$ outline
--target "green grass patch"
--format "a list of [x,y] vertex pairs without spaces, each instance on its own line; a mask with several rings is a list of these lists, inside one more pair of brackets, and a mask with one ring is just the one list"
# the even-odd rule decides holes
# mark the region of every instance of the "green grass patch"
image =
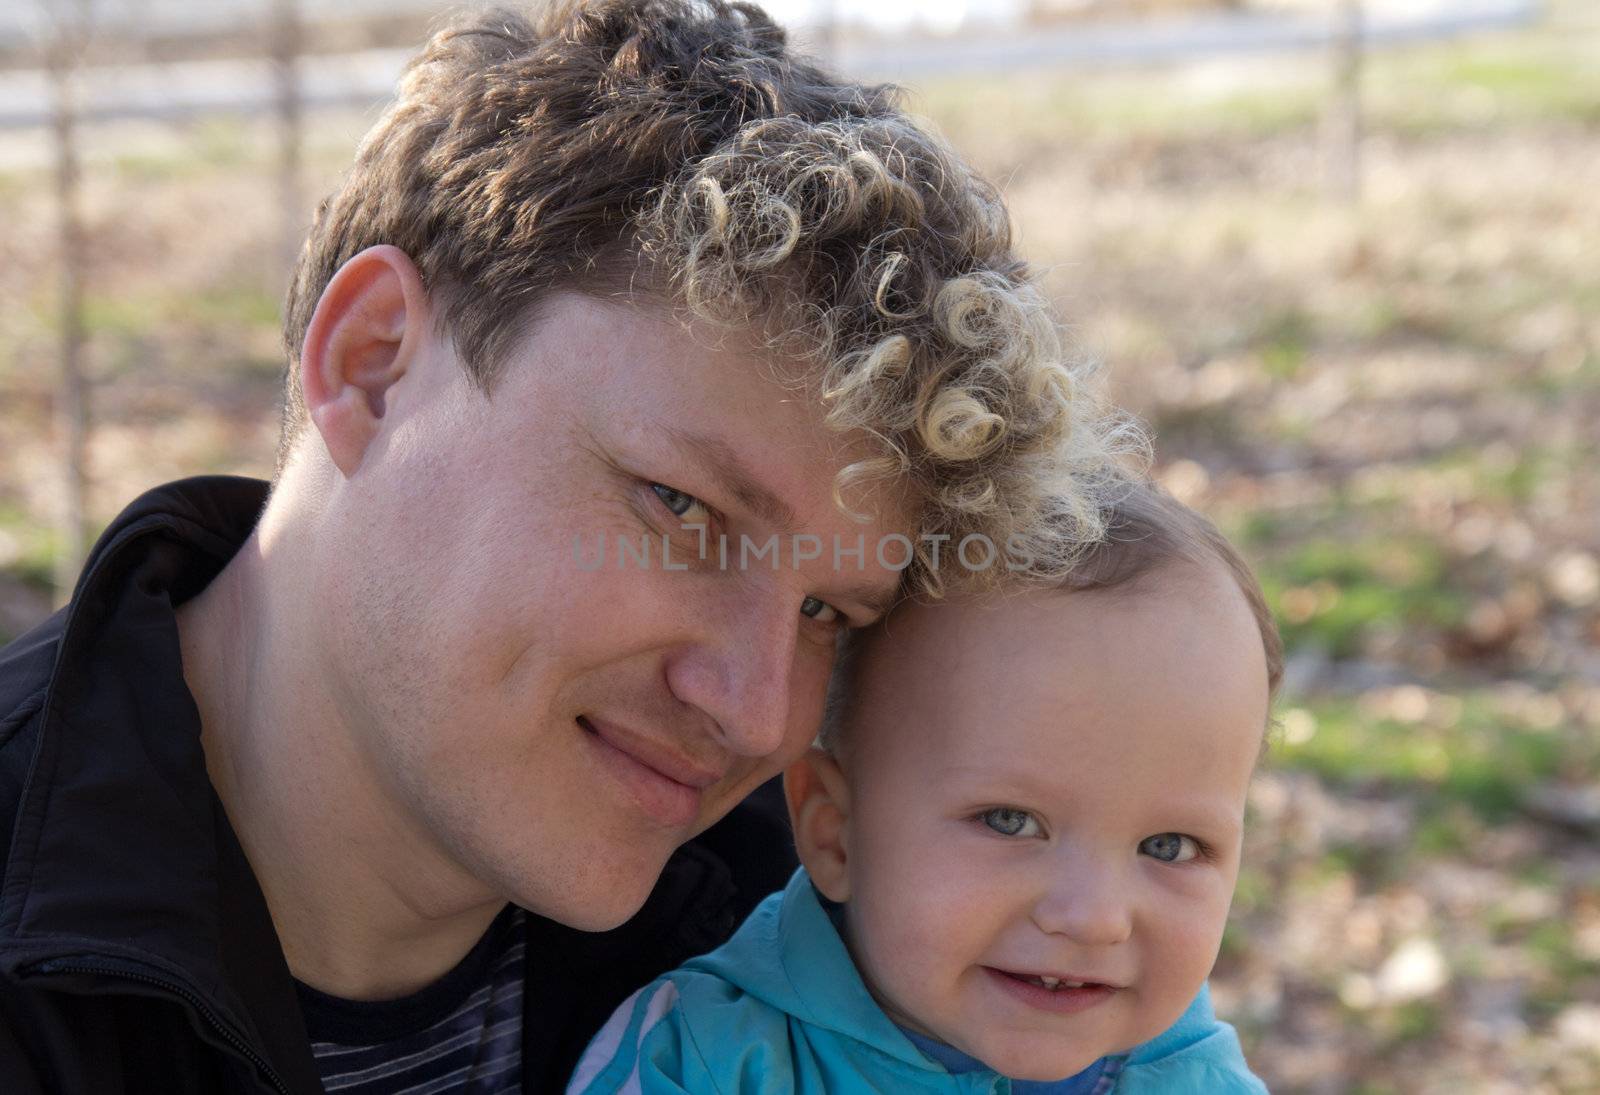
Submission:
[[1414,1001],[1396,1006],[1387,1017],[1385,1034],[1388,1045],[1395,1046],[1430,1039],[1440,1032],[1444,1021],[1444,1010],[1438,1003],[1431,1001]]
[[[1008,118],[1006,140],[1019,150],[1068,138],[1148,138],[1265,137],[1315,128],[1325,108],[1330,61],[1322,54],[1305,54],[1303,64],[1261,67],[1259,78],[1225,87],[1180,87],[1170,78],[1151,78],[1150,72],[1089,72],[1067,69],[1034,68],[1004,76],[961,76],[918,84],[916,105],[963,148],[984,147],[995,142],[994,118]],[[1592,43],[1552,23],[1371,52],[1366,56],[1362,87],[1367,130],[1415,135],[1542,122],[1600,122],[1600,66],[1594,63]]]
[[1251,953],[1250,931],[1230,920],[1225,926],[1218,953],[1218,963],[1225,963],[1245,958]]
[[1480,501],[1505,503],[1520,506],[1531,502],[1540,485],[1559,469],[1569,466],[1574,454],[1547,446],[1525,445],[1509,450],[1503,447],[1487,449],[1480,444],[1456,447],[1429,460],[1422,465],[1427,472],[1446,476],[1465,474],[1470,481],[1473,496]]
[[[1373,714],[1358,701],[1344,698],[1311,701],[1304,706],[1315,721],[1315,731],[1301,740],[1281,742],[1274,751],[1278,765],[1313,772],[1336,787],[1415,787],[1424,793],[1425,806],[1412,854],[1470,850],[1471,831],[1451,810],[1465,808],[1487,823],[1501,822],[1517,812],[1523,791],[1532,784],[1554,778],[1570,761],[1571,745],[1556,734],[1507,724],[1487,694],[1472,691],[1463,695],[1459,716],[1447,724],[1408,722]],[[1337,869],[1371,869],[1371,864],[1335,862]],[[1600,745],[1596,745],[1586,762],[1600,766]]]
[[275,295],[255,286],[223,285],[193,293],[140,294],[136,292],[91,295],[84,303],[85,325],[92,334],[127,339],[147,338],[185,326],[206,326],[237,331],[246,327],[277,327],[279,320],[279,301]]
[[1527,1010],[1532,1018],[1549,1018],[1563,1010],[1575,999],[1593,998],[1593,994],[1600,985],[1600,961],[1579,953],[1568,925],[1559,919],[1536,924],[1518,942],[1521,949],[1532,961],[1535,973],[1528,988]]
[[1289,309],[1274,315],[1264,324],[1258,336],[1259,353],[1263,371],[1275,380],[1288,381],[1299,375],[1307,359],[1309,347],[1315,339],[1316,332],[1310,317],[1299,309]]
[[1523,942],[1528,953],[1538,959],[1553,974],[1563,980],[1600,975],[1600,962],[1580,954],[1569,926],[1562,921],[1553,920],[1534,925]]
[[163,182],[194,177],[214,170],[267,164],[274,153],[271,145],[250,129],[249,122],[236,116],[220,115],[193,121],[183,128],[181,140],[159,150],[126,153],[116,156],[113,162],[114,170],[126,181]]
[[1600,118],[1600,67],[1594,64],[1592,44],[1553,25],[1537,26],[1376,53],[1371,57],[1366,84],[1374,115],[1395,130],[1426,131],[1550,121],[1590,122]]
[[[1541,368],[1521,375],[1514,380],[1514,386],[1532,393],[1554,406],[1567,399],[1591,393],[1600,388],[1600,353],[1585,350],[1580,352],[1572,364],[1556,368]],[[1595,305],[1587,308],[1587,312],[1600,312],[1600,299]]]
[[1405,864],[1403,849],[1376,843],[1338,843],[1327,848],[1318,864],[1317,874],[1330,881],[1346,874],[1358,881],[1363,891],[1380,890],[1403,880]]
[[1476,818],[1469,820],[1460,816],[1459,810],[1448,808],[1431,810],[1420,820],[1411,840],[1410,850],[1416,855],[1425,859],[1440,857],[1453,859],[1470,853]]
[[54,581],[54,561],[57,551],[59,536],[53,528],[45,527],[14,506],[0,506],[0,533],[7,541],[6,561],[0,569],[8,578],[42,591],[51,591]]
[[1178,452],[1206,441],[1236,445],[1241,438],[1249,436],[1242,408],[1231,402],[1167,404],[1150,415],[1150,427],[1162,444]]
[[1231,540],[1247,549],[1254,549],[1280,542],[1288,531],[1289,523],[1281,514],[1257,510],[1249,510],[1238,515],[1230,522],[1224,522],[1225,531]]
[[1289,647],[1313,644],[1340,658],[1359,654],[1368,638],[1380,630],[1453,627],[1467,611],[1465,595],[1450,582],[1445,557],[1438,545],[1418,536],[1382,536],[1353,541],[1329,536],[1309,540],[1262,562],[1262,583]]
[[1120,73],[1091,75],[1067,70],[1032,70],[1008,76],[967,76],[919,84],[913,105],[960,147],[990,145],[996,116],[1009,119],[1004,138],[1020,148],[1043,143],[1059,145],[1063,138],[1264,137],[1309,127],[1320,115],[1322,86],[1300,80],[1234,88],[1220,93],[1175,94],[1170,81]]

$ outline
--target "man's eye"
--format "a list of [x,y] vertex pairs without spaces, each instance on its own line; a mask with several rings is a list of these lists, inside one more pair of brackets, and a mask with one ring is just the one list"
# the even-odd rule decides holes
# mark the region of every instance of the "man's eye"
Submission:
[[990,829],[1005,836],[1018,837],[1032,837],[1041,835],[1042,830],[1037,820],[1028,812],[1012,808],[991,808],[979,814],[978,819]]
[[1139,852],[1162,862],[1171,863],[1185,862],[1197,858],[1200,853],[1200,846],[1194,838],[1178,833],[1160,833],[1144,839],[1139,846]]
[[800,610],[803,615],[823,623],[831,623],[840,622],[842,618],[839,611],[818,598],[808,595],[803,601]]
[[693,495],[659,483],[651,483],[650,486],[665,507],[674,515],[687,523],[696,524],[705,522],[694,518],[704,518],[708,516],[708,507]]

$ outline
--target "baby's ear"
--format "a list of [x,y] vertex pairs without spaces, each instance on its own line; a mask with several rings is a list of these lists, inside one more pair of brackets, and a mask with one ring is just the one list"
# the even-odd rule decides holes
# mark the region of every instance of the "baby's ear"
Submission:
[[784,771],[784,787],[799,857],[818,890],[832,901],[843,902],[849,899],[848,846],[849,801],[847,781],[837,761],[825,751],[814,748]]

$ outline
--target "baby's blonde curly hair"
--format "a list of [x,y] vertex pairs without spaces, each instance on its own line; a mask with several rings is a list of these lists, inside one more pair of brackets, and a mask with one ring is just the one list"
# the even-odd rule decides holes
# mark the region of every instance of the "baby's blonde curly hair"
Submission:
[[1012,248],[1007,214],[996,191],[902,111],[896,89],[841,81],[788,50],[782,31],[755,5],[717,0],[593,0],[554,4],[532,18],[502,11],[474,14],[438,34],[409,68],[396,101],[368,137],[346,182],[319,210],[288,298],[285,336],[290,362],[280,467],[307,419],[294,364],[322,290],[342,264],[368,245],[394,243],[416,261],[466,369],[487,392],[543,299],[556,290],[660,299],[693,316],[757,334],[774,361],[796,364],[835,429],[869,439],[872,454],[842,471],[835,496],[848,510],[855,489],[888,478],[901,486],[921,518],[912,583],[935,594],[944,582],[930,550],[935,538],[983,535],[1039,578],[1063,574],[1080,548],[1102,535],[1099,492],[1116,451],[1138,451],[1137,433],[1108,414],[1091,389],[1086,366],[1068,360],[1050,312]]

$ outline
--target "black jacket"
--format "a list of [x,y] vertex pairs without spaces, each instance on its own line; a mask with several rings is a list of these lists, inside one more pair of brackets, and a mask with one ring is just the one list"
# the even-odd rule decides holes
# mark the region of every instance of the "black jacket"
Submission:
[[[321,1089],[289,972],[260,889],[205,771],[197,710],[183,680],[173,607],[205,587],[248,536],[266,499],[266,484],[246,479],[204,477],[152,490],[124,511],[97,543],[69,606],[0,651],[0,820],[0,863],[0,1091],[9,1095],[150,1092],[320,1093]],[[627,994],[686,958],[720,944],[763,894],[781,887],[795,863],[781,801],[771,783],[672,858],[644,910],[613,933],[582,933],[533,915],[527,917],[523,1056],[524,1092],[559,1091],[588,1038]]]

